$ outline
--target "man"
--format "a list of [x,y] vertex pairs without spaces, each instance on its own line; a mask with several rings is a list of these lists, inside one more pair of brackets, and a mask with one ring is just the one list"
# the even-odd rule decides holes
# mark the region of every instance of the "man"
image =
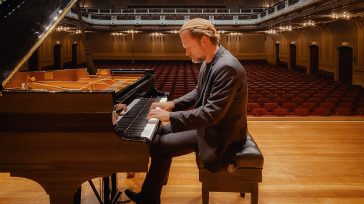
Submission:
[[[168,175],[173,156],[174,157],[187,154],[193,152],[197,152],[199,158],[209,171],[216,172],[225,168],[234,161],[234,156],[245,141],[247,129],[246,107],[247,99],[247,83],[245,70],[236,58],[228,51],[219,45],[219,36],[215,28],[208,20],[197,18],[186,22],[180,29],[180,37],[187,56],[191,57],[194,63],[202,62],[197,88],[182,97],[172,101],[161,103],[153,103],[147,118],[156,118],[164,122],[171,122],[160,128],[156,140],[151,149],[151,164],[140,193],[136,193],[128,189],[124,192],[129,198],[137,203],[146,203],[151,204],[160,203],[160,196],[163,185]],[[193,109],[187,110],[193,105]]]

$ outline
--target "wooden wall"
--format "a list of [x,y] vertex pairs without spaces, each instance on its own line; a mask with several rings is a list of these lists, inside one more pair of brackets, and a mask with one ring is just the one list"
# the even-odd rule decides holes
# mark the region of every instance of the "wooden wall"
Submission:
[[[307,74],[311,71],[307,68],[310,66],[309,51],[309,46],[315,43],[319,48],[319,69],[328,72],[333,73],[335,80],[339,79],[338,72],[338,47],[345,45],[353,48],[353,84],[364,85],[364,18],[357,18],[349,20],[343,20],[308,28],[296,29],[290,32],[285,32],[277,34],[265,34],[264,32],[248,33],[243,33],[239,35],[222,34],[221,44],[241,60],[264,59],[275,65],[275,44],[279,42],[280,48],[280,61],[289,65],[289,47],[291,43],[296,43],[296,64],[301,67],[306,68]],[[126,34],[122,36],[113,36],[109,33],[88,33],[87,37],[95,60],[129,60],[133,59],[138,60],[190,60],[186,56],[178,34],[163,34],[163,36],[153,36],[149,33]],[[85,63],[85,57],[81,40],[79,35],[66,32],[60,32],[54,31],[44,42],[39,49],[39,67],[53,66],[53,46],[58,43],[62,45],[62,59],[63,63],[67,63],[71,62],[72,58],[71,48],[73,43],[78,43],[78,64]]]

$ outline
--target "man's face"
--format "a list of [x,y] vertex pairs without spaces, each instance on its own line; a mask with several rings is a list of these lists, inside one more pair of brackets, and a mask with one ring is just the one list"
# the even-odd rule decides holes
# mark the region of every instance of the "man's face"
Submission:
[[183,46],[186,51],[186,56],[192,57],[191,58],[193,63],[200,63],[206,59],[206,55],[201,43],[203,39],[199,40],[192,37],[189,30],[184,30],[180,35],[182,43]]

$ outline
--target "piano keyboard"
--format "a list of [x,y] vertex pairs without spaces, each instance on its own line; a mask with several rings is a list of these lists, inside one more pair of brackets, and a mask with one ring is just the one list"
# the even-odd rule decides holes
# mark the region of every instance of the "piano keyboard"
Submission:
[[154,118],[148,119],[147,118],[151,104],[154,102],[166,102],[168,98],[164,97],[155,97],[153,98],[137,98],[131,103],[127,106],[127,111],[123,111],[120,115],[118,119],[116,127],[117,127],[117,132],[121,134],[124,139],[137,140],[146,140],[150,142],[155,132],[159,126],[159,120]]

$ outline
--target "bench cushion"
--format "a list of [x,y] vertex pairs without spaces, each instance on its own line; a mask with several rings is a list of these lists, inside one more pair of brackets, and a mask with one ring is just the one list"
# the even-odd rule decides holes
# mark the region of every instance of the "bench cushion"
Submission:
[[[257,168],[261,169],[263,168],[264,160],[263,156],[259,148],[250,134],[251,133],[247,133],[247,137],[245,143],[240,151],[236,153],[235,162],[235,168],[239,169],[246,168]],[[197,164],[200,169],[204,168],[204,166],[200,160],[197,155],[196,160]]]
[[235,164],[236,168],[263,168],[264,160],[263,156],[259,148],[249,133],[248,132],[246,141],[241,150],[237,154],[236,152]]

